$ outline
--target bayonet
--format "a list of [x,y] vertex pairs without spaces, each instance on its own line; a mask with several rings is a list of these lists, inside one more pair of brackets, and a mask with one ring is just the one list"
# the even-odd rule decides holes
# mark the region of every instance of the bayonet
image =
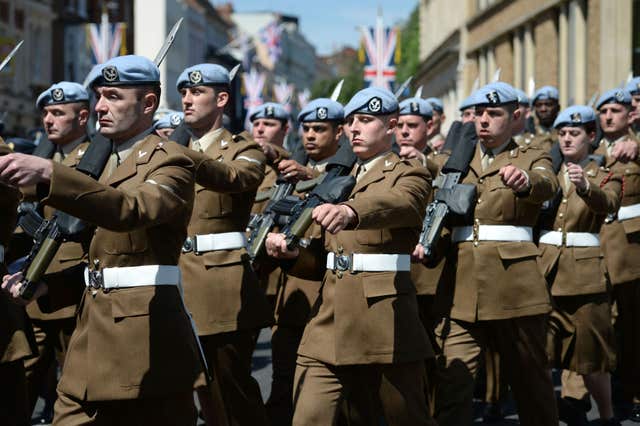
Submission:
[[588,102],[587,105],[592,108],[593,108],[596,102],[599,95],[598,91],[596,91],[592,96]]
[[501,68],[498,68],[495,72],[493,76],[493,78],[492,82],[496,82],[500,81],[501,72]]
[[337,101],[339,97],[344,83],[344,79],[340,80],[334,89],[330,97],[331,100],[336,101]]
[[422,97],[423,89],[423,85],[419,86],[414,95],[415,98],[420,98]]
[[21,40],[5,58],[0,65],[0,70],[1,72],[13,57],[18,50],[22,45],[24,41],[25,40]]
[[240,63],[233,67],[229,73],[229,80],[231,83],[236,76],[241,67],[241,65]]
[[405,80],[395,93],[395,97],[398,99],[403,93],[407,87],[408,87],[411,82],[413,78],[413,76],[411,76]]
[[173,27],[165,40],[163,45],[157,54],[154,60],[155,65],[159,66],[165,58],[167,54],[169,49],[173,43],[175,39],[177,33],[183,21],[183,18],[180,18]]

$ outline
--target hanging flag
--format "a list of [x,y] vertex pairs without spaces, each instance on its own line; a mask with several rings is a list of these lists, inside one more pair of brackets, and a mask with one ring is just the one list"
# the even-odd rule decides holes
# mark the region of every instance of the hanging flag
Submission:
[[282,27],[280,24],[278,19],[274,19],[257,33],[257,40],[262,47],[266,50],[266,54],[269,62],[264,64],[266,66],[271,69],[274,67],[282,53],[281,43]]
[[290,113],[292,109],[291,102],[292,97],[293,99],[294,85],[292,84],[287,84],[286,81],[281,81],[273,85],[273,92],[277,102],[283,105],[286,111]]
[[379,14],[375,27],[361,28],[365,56],[364,79],[368,86],[382,87],[392,91],[396,76],[396,56],[395,54],[398,42],[399,32],[396,28],[383,27],[382,18]]
[[113,57],[126,54],[126,23],[117,23],[113,24],[105,23],[100,24],[86,24],[87,40],[93,54],[92,60],[94,64],[99,64],[105,62]]
[[245,71],[242,75],[243,85],[245,94],[244,107],[247,111],[245,126],[245,128],[250,129],[250,124],[248,121],[250,115],[255,108],[263,104],[262,92],[264,88],[266,77],[265,73],[258,73],[255,69],[251,69],[248,73]]
[[297,93],[297,97],[299,108],[302,109],[307,105],[310,99],[311,94],[310,89],[306,88],[302,91]]

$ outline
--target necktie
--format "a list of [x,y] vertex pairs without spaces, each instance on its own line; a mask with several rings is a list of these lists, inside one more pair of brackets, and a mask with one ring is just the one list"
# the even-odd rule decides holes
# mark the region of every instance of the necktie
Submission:
[[52,159],[53,162],[60,163],[63,161],[64,157],[62,152],[60,148],[58,147],[54,153]]
[[109,157],[109,159],[107,165],[107,177],[110,177],[119,165],[120,164],[120,160],[116,147],[116,145],[112,143],[112,151]]
[[563,168],[563,180],[565,193],[568,193],[570,189],[572,183],[571,182],[568,174],[568,170],[565,165]]
[[609,157],[612,155],[613,149],[615,145],[615,142],[607,141],[607,156]]
[[356,181],[359,181],[363,176],[366,171],[364,164],[357,163],[356,166],[354,175],[356,179]]
[[492,151],[488,148],[484,153],[481,159],[481,164],[483,172],[484,171],[490,166],[493,161],[494,157]]
[[198,139],[194,139],[192,142],[192,149],[199,152],[203,152],[201,145]]

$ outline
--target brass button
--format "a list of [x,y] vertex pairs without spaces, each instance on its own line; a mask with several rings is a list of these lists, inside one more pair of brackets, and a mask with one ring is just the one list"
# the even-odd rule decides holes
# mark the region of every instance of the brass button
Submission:
[[341,279],[343,276],[343,271],[338,270],[337,272],[336,270],[336,274],[339,279]]
[[564,216],[564,214],[562,213],[560,213],[558,214],[559,218],[563,218]]
[[562,232],[562,228],[560,226],[557,230],[558,232]]
[[566,204],[567,202],[567,198],[563,198],[562,201],[563,204]]
[[480,184],[483,184],[484,182],[484,178],[480,178],[479,181]]
[[337,251],[338,249],[338,253],[342,254],[344,250],[343,246],[338,246]]
[[474,247],[478,247],[479,243],[478,241],[474,241],[473,243]]
[[477,201],[477,204],[479,204],[483,201],[482,200],[480,197]]

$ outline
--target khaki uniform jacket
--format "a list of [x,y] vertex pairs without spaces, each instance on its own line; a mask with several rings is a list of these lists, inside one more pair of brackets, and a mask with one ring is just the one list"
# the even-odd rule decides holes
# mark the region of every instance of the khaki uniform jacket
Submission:
[[[464,241],[456,244],[451,261],[455,263],[455,279],[452,283],[453,288],[443,291],[442,295],[452,297],[450,318],[470,322],[481,320],[495,320],[548,313],[551,309],[549,295],[544,277],[538,265],[539,249],[533,242],[505,242],[483,241],[477,243]],[[481,164],[482,153],[479,142],[468,172],[462,183],[473,184],[477,186],[477,199],[473,217],[473,225],[508,225],[533,227],[536,223],[542,204],[554,195],[558,186],[549,155],[542,150],[521,148],[512,140],[503,151],[495,156],[493,163],[483,172]],[[517,194],[503,183],[498,171],[505,165],[513,165],[525,171],[529,175],[530,190],[525,194]]]
[[[258,285],[257,276],[251,268],[246,248],[231,250],[218,250],[197,254],[193,252],[183,253],[180,262],[185,291],[185,301],[196,323],[199,334],[203,336],[239,330],[255,329],[270,325],[272,321],[272,315],[263,292]],[[203,154],[186,148],[187,153],[197,164],[194,207],[188,229],[189,236],[234,232],[245,232],[257,189],[264,176],[264,154],[256,143],[241,136],[235,136],[224,129],[217,140],[212,143]]]
[[[619,207],[622,187],[621,176],[606,171],[593,161],[588,161],[584,169],[590,184],[589,190],[583,194],[577,193],[575,185],[571,184],[568,193],[560,184],[562,195],[553,223],[542,224],[542,229],[563,232],[584,232],[598,234],[607,214],[615,213]],[[540,243],[542,254],[541,263],[546,276],[556,266],[557,270],[551,286],[551,295],[556,296],[571,296],[607,292],[606,270],[601,247],[567,247]],[[558,180],[562,182],[564,171],[558,174]]]
[[[615,220],[604,225],[601,232],[601,242],[610,279],[613,285],[620,284],[640,279],[640,237],[640,216],[623,221]],[[640,160],[625,163],[621,163],[607,155],[606,143],[602,140],[594,154],[606,156],[605,168],[609,171],[618,167],[622,175],[623,195],[620,206],[627,206],[640,203]]]
[[[325,270],[320,297],[313,309],[311,319],[304,331],[298,354],[333,365],[342,365],[409,362],[422,360],[434,354],[419,318],[416,296],[409,272],[372,272],[342,273]],[[430,177],[426,169],[413,161],[403,161],[391,151],[372,167],[357,183],[346,204],[356,212],[358,221],[354,229],[342,231],[335,235],[324,232],[324,252],[345,253],[409,254],[416,245],[430,190]],[[325,267],[325,257],[303,251],[296,264],[315,261],[320,271]],[[303,265],[310,270],[315,268]]]
[[[412,263],[411,268],[411,276],[418,295],[427,295],[431,296],[435,295],[440,281],[443,275],[445,264],[445,258],[444,254],[450,249],[450,243],[449,239],[450,235],[449,231],[443,228],[443,232],[439,241],[436,251],[440,255],[433,264],[428,266],[422,263]],[[437,177],[450,155],[450,150],[445,151],[432,152],[427,155],[427,167],[433,178]],[[434,193],[432,192],[429,198],[429,202],[433,201],[433,197]]]
[[[158,397],[191,390],[201,370],[194,338],[178,287],[161,285],[105,290],[86,289],[80,304],[77,325],[70,342],[62,377],[58,386],[59,391],[81,400],[94,401]],[[55,164],[47,197],[42,202],[95,224],[97,228],[89,250],[89,264],[92,269],[149,265],[177,265],[193,203],[194,163],[182,153],[182,148],[173,142],[165,142],[157,135],[150,135],[135,144],[133,151],[110,177],[102,176],[100,182],[60,164]],[[41,308],[48,301],[51,308],[64,303],[71,295],[67,285],[49,285],[49,298],[40,298]]]
[[[61,286],[64,282],[74,281],[80,283],[84,283],[83,269],[86,265],[86,257],[88,252],[93,230],[91,229],[83,234],[81,241],[66,241],[61,244],[42,281],[49,282],[55,280],[60,281]],[[27,312],[30,318],[38,320],[50,320],[70,318],[75,317],[78,303],[81,295],[79,294],[77,300],[70,305],[50,313],[43,313],[39,308],[38,303],[32,303],[27,306]],[[62,162],[62,164],[71,168],[75,169],[90,143],[86,142],[77,146]],[[45,218],[50,219],[56,210],[49,207],[45,207],[44,212]]]
[[[32,330],[23,308],[12,302],[9,297],[4,291],[0,290],[0,364],[19,360],[31,356],[34,352]],[[18,203],[20,198],[19,191],[14,188],[0,184],[0,243],[7,249],[16,224]],[[11,149],[0,138],[0,156],[11,153]],[[0,261],[0,276],[7,273],[5,265]]]

